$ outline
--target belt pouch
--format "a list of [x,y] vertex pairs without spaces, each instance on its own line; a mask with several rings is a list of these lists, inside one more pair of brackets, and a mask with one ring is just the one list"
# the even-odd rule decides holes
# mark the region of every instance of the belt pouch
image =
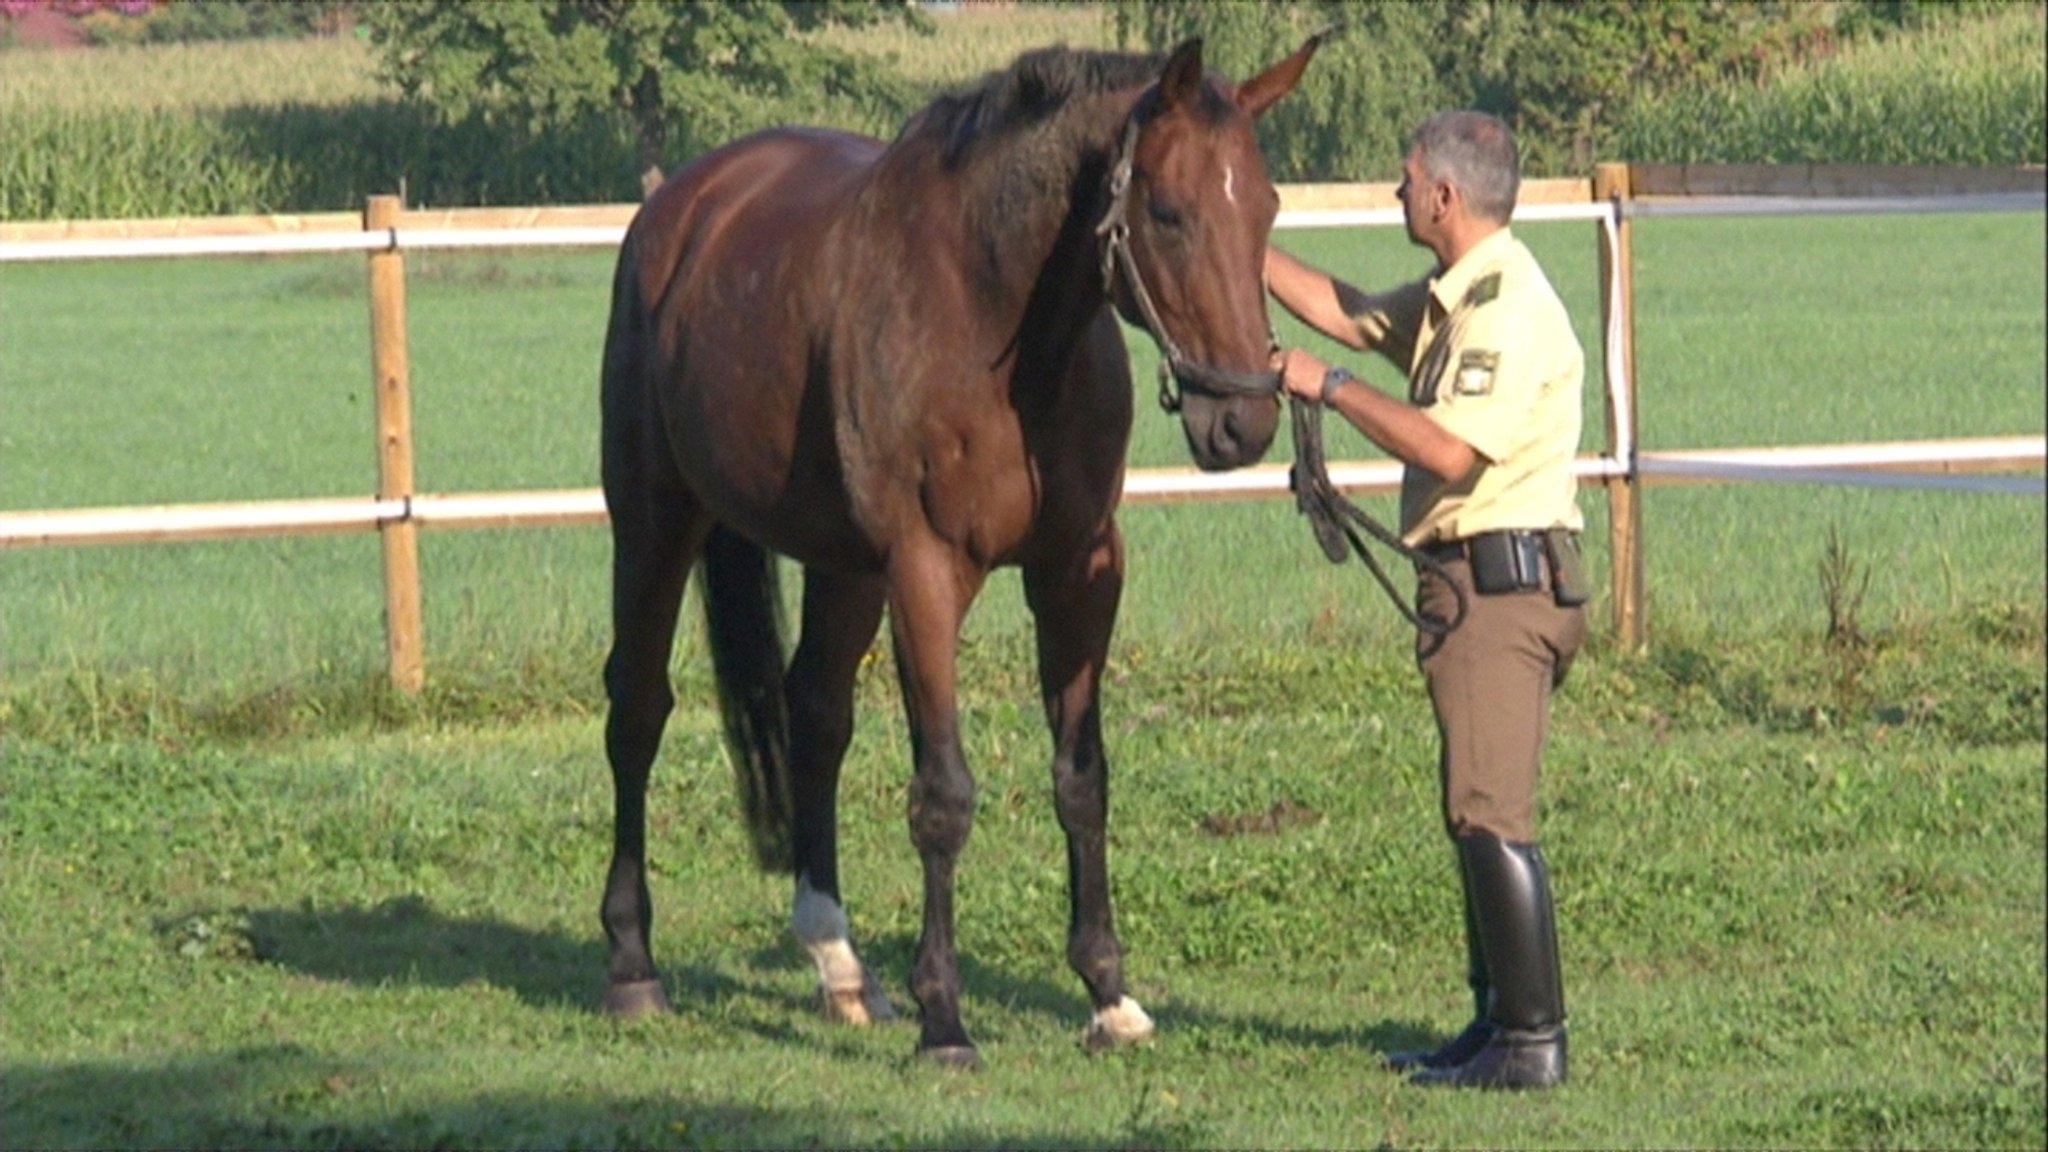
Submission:
[[1475,589],[1481,594],[1492,595],[1529,590],[1542,586],[1541,538],[1533,534],[1502,531],[1478,534],[1466,542]]
[[1552,590],[1556,603],[1562,607],[1576,607],[1590,600],[1592,588],[1586,572],[1576,533],[1564,528],[1552,528],[1543,535],[1552,573]]

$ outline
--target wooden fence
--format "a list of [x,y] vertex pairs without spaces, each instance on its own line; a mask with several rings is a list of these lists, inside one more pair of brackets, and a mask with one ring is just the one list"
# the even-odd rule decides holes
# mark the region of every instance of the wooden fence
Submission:
[[[435,247],[617,246],[635,205],[429,211],[404,209],[396,198],[379,196],[357,214],[0,224],[0,262],[304,252],[364,253],[367,258],[378,485],[373,497],[0,512],[0,548],[208,539],[374,530],[382,537],[388,676],[400,690],[417,691],[425,675],[417,533],[421,527],[497,527],[601,523],[606,513],[597,489],[441,494],[415,492],[406,316],[406,252]],[[1603,486],[1608,504],[1614,627],[1623,644],[1640,648],[1647,640],[1641,536],[1641,489],[1650,484],[1770,480],[2043,491],[2041,476],[1984,476],[2041,469],[2048,451],[2042,436],[1649,453],[1637,449],[1631,221],[1645,215],[1907,211],[2042,210],[2048,203],[2042,169],[1601,165],[1592,179],[1525,182],[1516,219],[1580,219],[1595,223],[1600,257],[1604,437],[1601,450],[1575,464],[1582,484]],[[1287,494],[1286,466],[1266,465],[1213,475],[1190,468],[1131,470],[1123,494],[1128,502],[1260,498]],[[1292,185],[1283,187],[1280,228],[1397,225],[1402,218],[1392,185]],[[1332,464],[1332,481],[1346,492],[1385,492],[1399,487],[1399,467],[1391,462]]]

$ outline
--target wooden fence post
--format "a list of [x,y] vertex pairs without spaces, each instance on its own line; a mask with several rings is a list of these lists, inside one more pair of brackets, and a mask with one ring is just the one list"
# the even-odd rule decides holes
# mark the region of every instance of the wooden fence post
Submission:
[[1641,501],[1643,488],[1638,463],[1639,408],[1634,351],[1632,224],[1625,210],[1632,195],[1631,168],[1626,164],[1596,164],[1593,185],[1594,199],[1612,204],[1618,213],[1612,234],[1603,228],[1600,241],[1602,331],[1619,343],[1615,351],[1623,373],[1622,410],[1618,412],[1610,379],[1605,408],[1607,445],[1610,455],[1617,444],[1626,443],[1623,475],[1606,480],[1610,533],[1610,575],[1614,625],[1619,642],[1628,651],[1641,651],[1647,644]]
[[[367,258],[379,500],[409,501],[414,494],[414,464],[407,340],[405,271],[403,253],[394,245],[372,250]],[[409,517],[382,521],[379,528],[382,548],[388,671],[392,687],[409,694],[418,692],[424,684],[422,600],[419,572],[417,526]],[[397,196],[382,195],[369,197],[364,214],[364,229],[378,231],[396,228],[403,205]]]

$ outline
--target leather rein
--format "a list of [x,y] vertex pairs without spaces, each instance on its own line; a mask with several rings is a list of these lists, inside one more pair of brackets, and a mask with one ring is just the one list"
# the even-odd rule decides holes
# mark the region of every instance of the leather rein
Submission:
[[[1441,639],[1463,623],[1469,607],[1466,595],[1435,557],[1413,548],[1338,491],[1328,475],[1322,435],[1323,403],[1298,396],[1289,396],[1295,452],[1289,475],[1298,510],[1307,517],[1319,545],[1332,564],[1344,562],[1347,543],[1405,619],[1420,631]],[[1281,379],[1279,371],[1247,372],[1190,360],[1167,330],[1148,291],[1131,250],[1128,217],[1135,148],[1141,125],[1134,114],[1126,125],[1109,183],[1109,204],[1094,233],[1102,240],[1101,268],[1104,291],[1112,296],[1119,271],[1150,335],[1160,347],[1159,403],[1169,414],[1181,411],[1182,397],[1173,387],[1219,398],[1280,396]],[[1434,572],[1452,590],[1457,608],[1449,621],[1419,614],[1407,601],[1361,537],[1361,531],[1418,566]],[[1269,345],[1277,352],[1278,340],[1269,332]]]

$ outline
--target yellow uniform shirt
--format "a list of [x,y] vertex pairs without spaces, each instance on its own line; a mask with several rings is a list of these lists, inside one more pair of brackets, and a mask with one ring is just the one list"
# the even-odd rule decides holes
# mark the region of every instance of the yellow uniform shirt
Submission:
[[1411,545],[1468,537],[1497,529],[1583,528],[1572,467],[1581,434],[1584,357],[1561,301],[1529,250],[1504,228],[1487,237],[1441,274],[1366,298],[1366,307],[1354,316],[1366,343],[1408,372],[1411,403],[1476,451],[1481,460],[1471,474],[1450,483],[1414,465],[1404,471],[1401,504],[1402,537]]

